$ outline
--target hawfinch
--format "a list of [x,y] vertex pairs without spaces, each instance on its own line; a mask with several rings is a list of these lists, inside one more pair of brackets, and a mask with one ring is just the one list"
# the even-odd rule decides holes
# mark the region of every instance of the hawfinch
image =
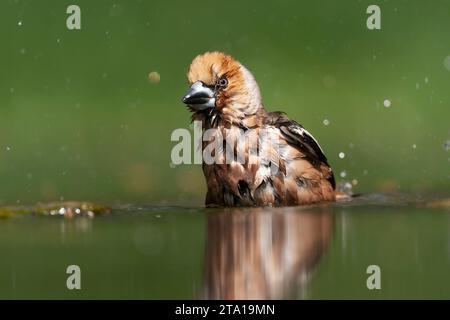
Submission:
[[204,134],[202,140],[203,170],[207,185],[206,206],[289,206],[309,204],[324,201],[332,201],[336,200],[334,175],[321,148],[315,138],[299,124],[280,112],[267,112],[263,105],[258,85],[250,71],[232,57],[220,52],[208,52],[198,56],[192,61],[187,75],[190,87],[182,99],[192,113],[192,121],[201,121]]

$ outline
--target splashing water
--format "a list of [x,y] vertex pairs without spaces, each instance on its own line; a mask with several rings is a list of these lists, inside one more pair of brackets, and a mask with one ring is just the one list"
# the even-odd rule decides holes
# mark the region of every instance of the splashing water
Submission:
[[450,140],[446,140],[443,145],[443,147],[445,151],[449,151],[450,149]]
[[343,181],[338,184],[337,189],[340,193],[341,192],[348,194],[352,194],[352,191],[353,187],[352,183],[351,183],[347,181]]

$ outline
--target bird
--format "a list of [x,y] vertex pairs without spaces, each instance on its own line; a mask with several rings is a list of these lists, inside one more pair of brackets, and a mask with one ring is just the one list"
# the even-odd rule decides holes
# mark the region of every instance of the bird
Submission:
[[[322,149],[317,141],[302,125],[288,117],[283,111],[268,112],[263,104],[259,87],[252,73],[242,64],[231,56],[221,52],[213,51],[197,55],[190,64],[187,74],[189,88],[181,100],[192,114],[191,120],[201,123],[203,134],[201,145],[203,157],[202,166],[207,188],[205,207],[271,207],[296,206],[335,201],[337,196],[334,174]],[[213,161],[207,157],[208,151]],[[206,132],[210,137],[205,139]]]

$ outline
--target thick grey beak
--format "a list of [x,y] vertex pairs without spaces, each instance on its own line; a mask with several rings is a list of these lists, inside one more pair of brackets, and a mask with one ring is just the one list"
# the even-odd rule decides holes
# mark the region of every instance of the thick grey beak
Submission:
[[194,108],[194,109],[203,110],[207,108],[211,108],[215,106],[215,101],[214,92],[201,81],[196,81],[198,82],[193,83],[182,99],[183,103],[187,104]]

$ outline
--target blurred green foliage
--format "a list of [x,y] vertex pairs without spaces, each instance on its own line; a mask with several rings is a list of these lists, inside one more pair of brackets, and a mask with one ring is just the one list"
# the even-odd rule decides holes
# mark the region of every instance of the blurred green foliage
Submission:
[[[366,28],[366,7],[374,1],[240,1],[210,2],[121,0],[107,1],[4,0],[0,4],[0,178],[0,201],[4,204],[74,199],[87,201],[202,204],[205,189],[200,165],[170,167],[171,133],[175,128],[188,127],[190,116],[180,100],[186,89],[186,71],[192,59],[198,54],[212,50],[221,50],[233,55],[252,71],[260,85],[265,106],[270,110],[281,110],[304,125],[321,143],[338,177],[342,171],[346,172],[345,180],[358,179],[357,192],[387,191],[449,192],[449,154],[442,146],[450,137],[450,70],[445,69],[444,60],[450,53],[450,44],[448,40],[450,1],[375,1],[382,9],[382,30],[370,31]],[[67,6],[74,3],[81,7],[82,30],[68,31],[65,24]],[[148,74],[153,71],[160,73],[161,81],[155,85],[148,80]],[[382,106],[385,99],[392,101],[389,108]],[[345,152],[345,159],[338,158],[339,152]],[[330,125],[324,126],[323,119],[329,119]]]

